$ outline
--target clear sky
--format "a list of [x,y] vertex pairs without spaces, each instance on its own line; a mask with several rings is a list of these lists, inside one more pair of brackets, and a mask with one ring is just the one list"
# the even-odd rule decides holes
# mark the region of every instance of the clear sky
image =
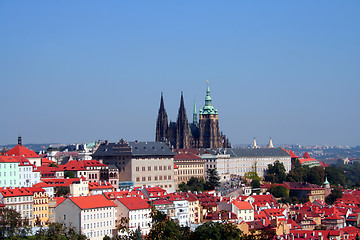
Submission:
[[64,143],[89,142],[100,139],[114,141],[124,138],[128,140],[153,141],[155,137],[155,127],[161,92],[164,92],[165,106],[170,120],[176,120],[181,91],[183,91],[189,120],[192,120],[193,102],[197,103],[198,109],[203,106],[206,90],[206,80],[210,81],[213,104],[218,110],[221,130],[228,136],[233,144],[251,143],[255,136],[259,144],[265,144],[271,136],[274,144],[285,143],[308,145],[319,144],[360,146],[360,1],[287,1],[117,1],[0,1],[0,82],[1,91],[0,144],[17,143],[17,137],[20,132],[24,143],[44,143],[53,142]]

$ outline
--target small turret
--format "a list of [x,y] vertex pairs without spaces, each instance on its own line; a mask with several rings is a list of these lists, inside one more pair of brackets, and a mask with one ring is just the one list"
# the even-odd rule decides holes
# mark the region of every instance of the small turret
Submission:
[[255,137],[254,138],[252,148],[259,148],[259,146],[257,144]]
[[22,143],[22,139],[20,135],[19,134],[18,141],[18,145],[20,145],[21,147]]
[[271,137],[270,138],[268,148],[274,148],[274,147]]

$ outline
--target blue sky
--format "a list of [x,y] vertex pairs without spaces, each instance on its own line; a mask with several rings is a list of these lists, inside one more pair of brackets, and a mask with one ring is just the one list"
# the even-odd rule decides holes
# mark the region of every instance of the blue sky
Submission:
[[25,143],[59,142],[63,143],[88,142],[100,139],[116,141],[122,138],[130,140],[153,141],[155,133],[155,125],[161,92],[164,92],[165,105],[170,119],[176,120],[181,91],[183,91],[189,119],[191,119],[193,104],[196,100],[199,109],[204,104],[206,80],[210,81],[213,104],[219,111],[220,128],[230,139],[233,144],[250,143],[255,136],[259,144],[267,143],[270,136],[275,143],[346,145],[360,145],[360,96],[360,1],[0,1],[0,69],[1,93],[0,144],[16,143],[19,131]]

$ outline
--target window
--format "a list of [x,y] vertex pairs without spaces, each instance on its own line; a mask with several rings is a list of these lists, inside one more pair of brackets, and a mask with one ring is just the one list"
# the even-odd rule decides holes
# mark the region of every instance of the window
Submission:
[[168,178],[168,180],[171,180],[171,175],[169,175]]
[[157,175],[156,177],[155,175],[155,181],[159,180],[158,179]]
[[64,215],[63,218],[63,220],[66,220],[66,215]]
[[159,166],[159,170],[162,171],[162,166]]
[[158,167],[156,166],[154,166],[154,170],[157,171],[158,169]]
[[136,181],[139,182],[140,180],[139,176],[138,178],[137,176]]
[[148,176],[148,181],[151,181],[151,176]]
[[151,171],[151,166],[148,166],[148,171]]
[[142,181],[145,181],[146,178],[144,177],[142,177]]
[[145,171],[145,167],[142,167],[142,171]]
[[159,180],[162,180],[162,176],[159,176]]
[[171,170],[171,165],[169,165],[168,168],[168,170]]
[[136,167],[136,171],[139,171],[139,167]]

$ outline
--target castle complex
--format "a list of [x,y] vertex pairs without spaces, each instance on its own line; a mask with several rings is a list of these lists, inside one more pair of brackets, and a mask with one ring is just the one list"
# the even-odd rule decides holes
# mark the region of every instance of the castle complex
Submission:
[[167,114],[164,105],[163,95],[161,93],[161,98],[159,111],[156,126],[156,136],[155,140],[158,141],[169,142],[173,147],[178,149],[199,148],[209,148],[213,149],[230,147],[229,140],[219,131],[218,112],[212,105],[209,84],[206,91],[205,105],[199,112],[199,120],[198,118],[198,114],[196,110],[196,105],[194,105],[193,122],[189,124],[184,103],[183,95],[181,92],[181,97],[179,110],[177,120],[176,122],[168,122]]

